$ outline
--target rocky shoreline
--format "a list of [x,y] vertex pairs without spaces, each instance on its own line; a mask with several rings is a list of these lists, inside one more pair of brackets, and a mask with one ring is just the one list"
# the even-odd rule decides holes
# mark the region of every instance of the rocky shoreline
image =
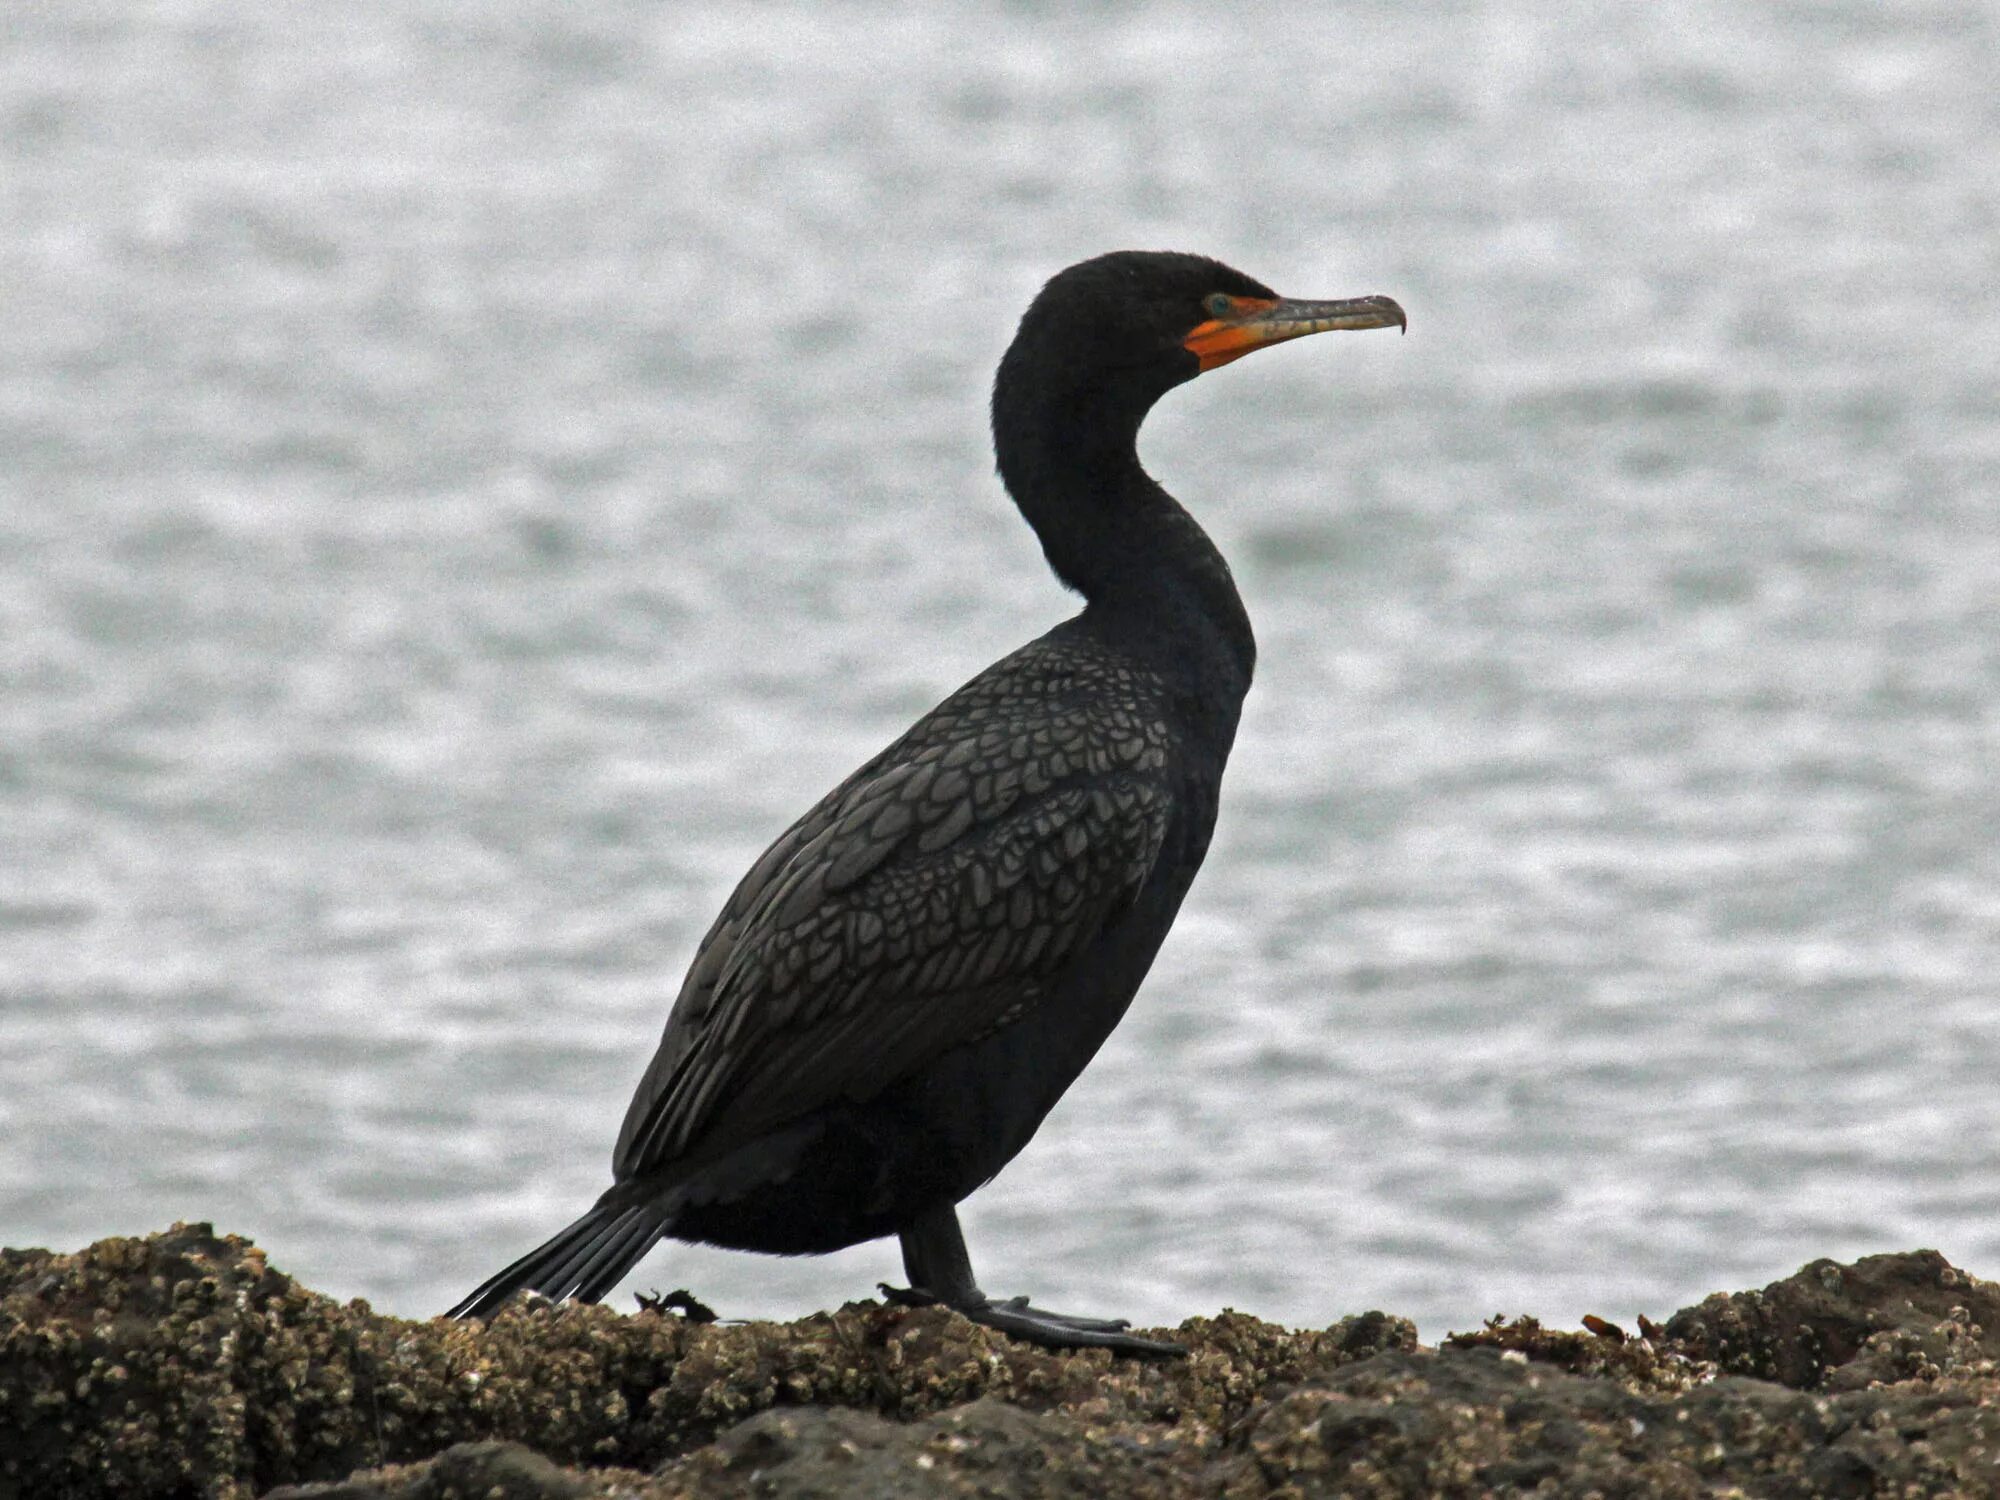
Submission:
[[946,1312],[857,1304],[789,1324],[704,1324],[663,1308],[626,1316],[604,1308],[511,1308],[487,1326],[398,1320],[316,1294],[270,1266],[253,1244],[194,1223],[141,1239],[108,1239],[75,1254],[0,1250],[0,1500],[154,1496],[538,1500],[542,1497],[824,1497],[1719,1496],[2000,1495],[2000,1290],[1924,1251],[1814,1264],[1760,1291],[1715,1295],[1659,1324],[1560,1333],[1523,1318],[1420,1347],[1407,1320],[1369,1312],[1320,1330],[1290,1331],[1235,1312],[1180,1325],[1189,1358],[1156,1364],[1026,1348]]

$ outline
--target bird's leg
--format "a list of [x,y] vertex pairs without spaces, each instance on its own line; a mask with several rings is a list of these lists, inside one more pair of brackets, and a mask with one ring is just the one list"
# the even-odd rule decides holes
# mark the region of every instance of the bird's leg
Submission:
[[986,1302],[985,1294],[977,1287],[954,1206],[946,1205],[920,1213],[899,1235],[906,1274],[912,1283],[908,1292],[891,1292],[892,1300],[916,1306],[939,1304],[957,1308]]
[[889,1302],[907,1306],[944,1305],[981,1324],[1024,1340],[1053,1348],[1104,1348],[1130,1355],[1179,1356],[1186,1352],[1182,1345],[1127,1334],[1128,1321],[1069,1315],[1032,1307],[1025,1296],[995,1302],[976,1284],[954,1206],[947,1204],[921,1213],[899,1234],[904,1262],[912,1286],[907,1290],[881,1287]]

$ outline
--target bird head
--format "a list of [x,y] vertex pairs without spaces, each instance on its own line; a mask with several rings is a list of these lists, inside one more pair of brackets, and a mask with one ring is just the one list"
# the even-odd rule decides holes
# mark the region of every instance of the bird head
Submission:
[[1133,427],[1166,390],[1260,348],[1322,331],[1407,326],[1399,304],[1382,295],[1319,302],[1287,299],[1255,279],[1212,258],[1186,253],[1119,251],[1086,260],[1061,271],[1044,286],[1024,316],[996,381],[996,414],[1012,403],[1081,402],[1107,415],[1122,414]]

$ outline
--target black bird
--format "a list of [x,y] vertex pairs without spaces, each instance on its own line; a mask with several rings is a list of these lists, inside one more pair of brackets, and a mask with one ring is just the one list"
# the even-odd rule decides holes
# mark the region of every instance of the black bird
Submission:
[[520,1288],[591,1302],[604,1295],[664,1236],[774,1254],[818,1253],[897,1234],[911,1288],[887,1293],[905,1304],[943,1303],[984,1324],[1039,1343],[1171,1355],[1179,1346],[1126,1334],[1124,1321],[1064,1315],[983,1294],[974,1278],[954,1207],[1020,1152],[1126,1011],[1205,856],[1256,647],[1227,563],[1195,520],[1140,466],[1135,439],[1148,410],[1171,388],[1267,344],[1324,331],[1405,326],[1394,300],[1290,301],[1221,262],[1189,254],[1118,252],[1064,269],[1036,296],[998,370],[991,410],[999,473],[1061,581],[1086,599],[1082,611],[971,679],[819,802],[754,863],[703,940],[626,1116],[614,1154],[614,1182],[587,1214],[473,1291],[450,1315],[486,1315]]

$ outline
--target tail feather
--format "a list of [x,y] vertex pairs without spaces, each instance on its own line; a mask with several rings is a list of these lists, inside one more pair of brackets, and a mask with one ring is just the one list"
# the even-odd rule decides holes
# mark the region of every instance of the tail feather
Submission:
[[658,1239],[662,1226],[652,1213],[634,1210],[600,1245],[591,1258],[574,1270],[575,1286],[570,1294],[577,1300],[594,1303],[608,1293],[647,1252]]
[[488,1316],[520,1289],[531,1289],[558,1301],[570,1298],[593,1303],[613,1287],[647,1252],[666,1228],[667,1218],[657,1207],[600,1203],[567,1227],[484,1282],[445,1315],[454,1318]]

